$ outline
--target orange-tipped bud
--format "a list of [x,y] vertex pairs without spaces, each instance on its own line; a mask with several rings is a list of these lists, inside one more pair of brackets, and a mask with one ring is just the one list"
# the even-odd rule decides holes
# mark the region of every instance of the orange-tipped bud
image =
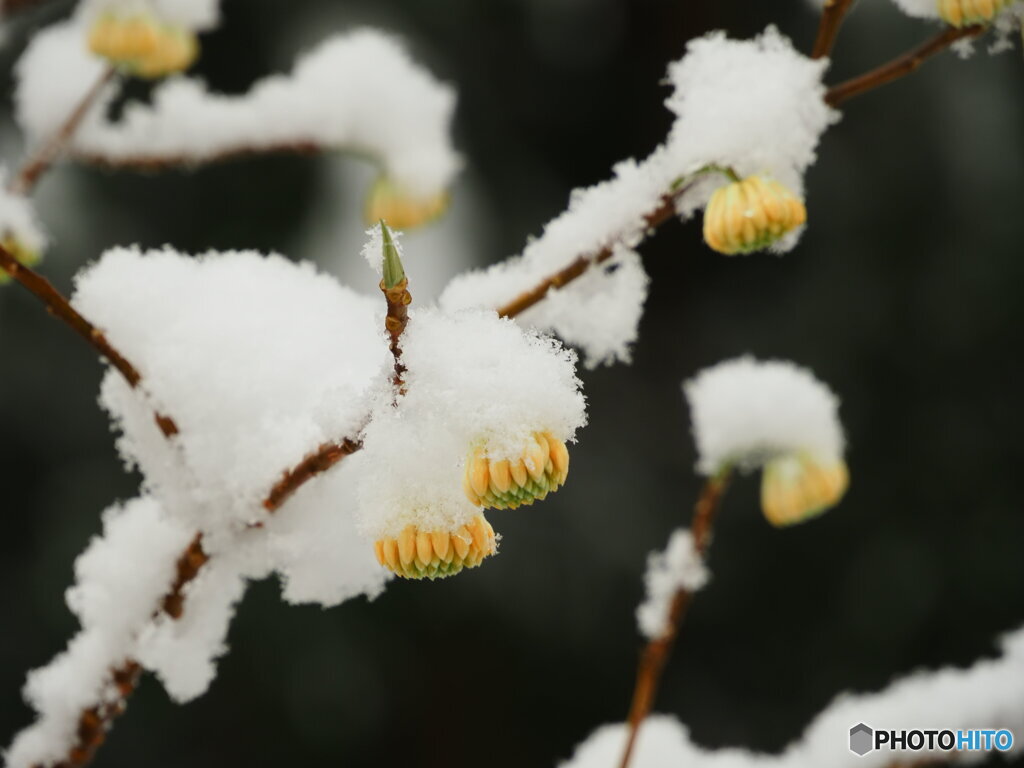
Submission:
[[403,578],[420,579],[424,578],[433,579],[451,576],[466,568],[476,567],[487,557],[496,553],[496,536],[491,526],[482,515],[476,515],[470,522],[454,531],[421,531],[412,525],[406,526],[397,538],[385,538],[375,541],[375,551],[379,563]]
[[959,27],[988,23],[1005,7],[1009,4],[1012,0],[937,0],[938,13],[943,20],[952,26]]
[[820,463],[807,454],[784,456],[768,462],[763,471],[761,492],[762,508],[765,516],[773,526],[782,527],[805,521],[825,511],[836,504],[842,498],[849,484],[849,476],[845,462],[840,459],[826,464]]
[[524,447],[520,455],[512,459],[495,460],[485,457],[483,446],[475,449],[467,459],[464,486],[465,494],[473,504],[498,509],[512,509],[545,497],[565,483],[569,466],[569,456],[566,445],[548,432],[539,432],[534,434]]
[[126,73],[145,78],[153,79],[184,70],[194,62],[198,53],[197,36],[191,31],[180,27],[164,24],[153,18],[142,15],[123,17],[107,13],[93,23],[89,33],[89,47],[92,52],[107,59]]
[[442,192],[426,197],[420,197],[409,194],[389,178],[381,175],[371,188],[366,199],[364,215],[367,223],[372,224],[383,219],[390,228],[402,230],[412,229],[433,221],[446,211],[448,203],[448,193]]
[[714,192],[706,208],[704,218],[704,240],[713,250],[727,255],[744,254],[763,249],[806,222],[806,210],[804,203],[779,182],[757,176],[751,177],[725,185]]

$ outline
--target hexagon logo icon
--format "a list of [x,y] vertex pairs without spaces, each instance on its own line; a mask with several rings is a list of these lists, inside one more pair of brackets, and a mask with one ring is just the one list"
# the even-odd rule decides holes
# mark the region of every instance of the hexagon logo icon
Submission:
[[849,735],[849,747],[850,751],[859,756],[863,757],[874,749],[873,744],[873,729],[862,722],[850,728]]

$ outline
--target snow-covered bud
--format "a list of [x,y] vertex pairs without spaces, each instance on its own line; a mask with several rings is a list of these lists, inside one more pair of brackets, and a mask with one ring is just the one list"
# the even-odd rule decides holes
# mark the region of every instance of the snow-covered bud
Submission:
[[846,491],[849,479],[847,467],[843,459],[821,462],[807,454],[785,456],[768,462],[763,469],[761,492],[762,509],[768,521],[778,528],[801,522],[820,514],[836,504]]
[[748,471],[763,468],[762,505],[766,519],[775,526],[784,526],[806,520],[836,504],[846,491],[849,477],[843,457],[844,437],[837,413],[838,400],[826,385],[816,379],[810,372],[785,361],[760,362],[748,356],[724,362],[703,371],[683,386],[690,404],[694,435],[699,455],[697,470],[710,478],[732,467]]
[[376,556],[381,565],[391,570],[400,577],[416,579],[428,578],[432,580],[453,575],[465,568],[475,568],[486,558],[496,552],[496,536],[492,528],[483,515],[476,515],[470,522],[453,531],[438,530],[430,531],[421,531],[413,525],[406,526],[397,538],[380,538],[375,543]]
[[779,182],[754,175],[716,189],[707,206],[704,218],[704,240],[713,250],[729,255],[750,253],[765,248],[805,223],[807,214],[804,203]]
[[938,13],[943,20],[955,27],[960,27],[986,23],[992,20],[1012,0],[937,0]]
[[368,192],[365,208],[365,219],[370,225],[382,219],[391,227],[404,230],[419,227],[432,221],[444,213],[448,205],[449,195],[444,191],[427,196],[420,196],[409,193],[387,176],[380,176]]
[[92,52],[107,59],[126,73],[145,78],[153,79],[184,70],[193,63],[198,53],[198,42],[194,32],[183,27],[164,23],[147,15],[136,15],[126,16],[110,13],[98,17],[93,23],[89,33],[89,47]]
[[483,446],[476,448],[467,459],[464,481],[464,489],[468,498],[473,504],[495,509],[512,509],[541,500],[564,484],[568,475],[569,455],[565,443],[557,439],[549,432],[538,432],[533,434],[518,456],[508,459],[489,458]]
[[[17,238],[7,232],[0,240],[0,245],[21,264],[28,267],[32,267],[41,260],[41,253],[37,250],[29,248]],[[0,268],[0,285],[8,283],[11,279],[7,272]]]

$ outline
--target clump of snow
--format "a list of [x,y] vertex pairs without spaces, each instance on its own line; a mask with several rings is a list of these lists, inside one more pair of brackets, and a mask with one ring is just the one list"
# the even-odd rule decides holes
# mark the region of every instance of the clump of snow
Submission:
[[197,31],[205,31],[215,28],[220,22],[220,0],[82,0],[78,7],[78,13],[88,22],[99,16],[110,13],[122,16],[144,15],[153,16],[165,22]]
[[[1024,627],[1003,637],[1001,658],[980,660],[968,669],[945,668],[934,671],[920,671],[898,679],[882,692],[862,694],[843,693],[812,721],[801,738],[777,756],[738,749],[708,750],[692,743],[687,728],[669,715],[647,717],[641,729],[630,765],[634,768],[755,768],[880,768],[893,764],[895,753],[879,749],[860,757],[848,749],[850,727],[861,722],[880,728],[923,730],[947,727],[964,729],[1005,728],[1019,734],[1024,727],[1024,696],[1018,683],[1024,676]],[[615,768],[620,762],[627,734],[626,724],[603,725],[578,747],[573,759],[562,763],[561,768]],[[950,759],[950,753],[926,749],[912,754],[919,759]]]
[[410,321],[401,342],[406,392],[394,407],[389,399],[382,399],[365,434],[363,450],[353,458],[353,471],[359,472],[359,526],[370,537],[396,536],[409,523],[425,530],[454,530],[480,511],[467,500],[462,488],[465,458],[475,445],[485,445],[488,456],[498,459],[516,457],[534,432],[549,431],[559,440],[571,440],[586,420],[585,403],[575,371],[575,354],[555,342],[482,309],[451,313],[427,309],[410,312]]
[[[731,40],[717,32],[689,43],[687,56],[669,67],[669,79],[675,90],[666,103],[677,117],[666,142],[643,161],[627,160],[615,165],[612,179],[572,193],[567,211],[546,225],[541,236],[531,241],[519,257],[455,279],[440,300],[444,308],[501,307],[579,259],[593,259],[605,250],[614,251],[628,268],[624,275],[596,273],[586,281],[578,279],[561,289],[555,306],[537,305],[517,318],[524,324],[549,329],[585,349],[588,364],[627,359],[646,294],[646,282],[626,255],[646,237],[649,216],[671,201],[670,192],[685,180],[674,204],[684,219],[706,204],[714,190],[727,181],[720,173],[694,175],[710,164],[730,166],[741,175],[761,174],[779,180],[798,196],[803,196],[803,174],[813,161],[820,134],[839,116],[825,104],[822,77],[827,62],[805,58],[773,27],[758,37],[749,41]],[[606,300],[600,321],[594,325],[596,283],[608,277],[621,283],[602,292]],[[789,250],[798,238],[798,231],[776,243],[775,250]]]
[[[816,158],[816,148],[821,135],[839,116],[824,101],[826,91],[822,79],[828,61],[810,59],[798,52],[773,26],[759,37],[748,41],[729,40],[721,31],[689,42],[686,57],[669,66],[669,78],[676,90],[666,103],[677,116],[665,148],[685,175],[710,163],[730,167],[742,178],[756,174],[777,179],[796,195],[803,198],[803,175]],[[681,197],[676,208],[686,217],[705,204],[716,187],[722,185],[722,179],[709,176]],[[795,234],[782,242],[777,250],[789,250],[796,242]]]
[[705,585],[709,576],[702,557],[696,549],[692,533],[685,529],[678,529],[672,533],[665,551],[650,553],[645,579],[646,597],[637,610],[637,619],[640,632],[651,641],[664,635],[668,628],[670,608],[674,595],[680,590],[695,592]]
[[[199,79],[171,77],[154,90],[151,104],[131,103],[117,122],[104,117],[113,90],[96,104],[71,141],[71,152],[83,159],[113,164],[197,164],[230,154],[306,146],[353,151],[376,158],[386,173],[411,194],[427,196],[446,190],[461,163],[451,144],[450,128],[455,102],[455,92],[414,62],[396,38],[366,29],[333,36],[302,56],[290,75],[273,75],[256,83],[246,95],[232,96],[211,93]],[[17,119],[32,141],[41,141],[53,133],[101,74],[105,63],[86,50],[84,25],[68,22],[46,29],[33,40],[17,67]]]
[[585,356],[585,366],[590,369],[619,362],[630,363],[632,358],[632,347],[639,335],[639,326],[650,283],[639,253],[616,245],[612,258],[587,272],[567,287],[549,291],[544,300],[529,310],[524,316],[528,324],[538,329],[556,333],[566,342],[580,348]]
[[217,553],[201,570],[196,578],[188,585],[186,608],[177,620],[163,613],[145,625],[138,638],[136,650],[137,659],[148,669],[158,676],[170,696],[181,704],[203,694],[216,675],[216,659],[227,651],[226,638],[230,622],[246,588],[246,577],[259,578],[266,575],[267,570],[246,573],[237,552],[225,549]]
[[0,164],[0,240],[10,237],[23,248],[38,254],[47,247],[48,239],[39,222],[31,201],[22,195],[7,190],[7,169]]
[[[142,468],[148,488],[160,498],[175,501],[174,506],[196,529],[213,536],[266,517],[260,503],[283,471],[325,442],[358,435],[368,412],[367,398],[388,368],[389,356],[382,329],[382,300],[357,295],[307,264],[297,265],[279,256],[263,257],[250,251],[188,257],[167,248],[143,253],[134,248],[114,248],[78,277],[72,304],[105,331],[112,344],[137,366],[144,378],[145,398],[111,371],[104,380],[101,400],[124,431],[118,445],[126,461]],[[171,446],[153,424],[152,409],[172,415],[180,431]]]
[[838,400],[828,387],[816,379],[810,371],[785,361],[759,361],[746,355],[705,369],[684,384],[684,392],[689,402],[694,436],[699,455],[697,469],[701,474],[712,475],[732,463],[743,469],[752,469],[775,457],[798,453],[806,453],[818,459],[832,461],[842,458],[844,447],[843,431],[838,416]]
[[176,560],[193,535],[188,529],[164,515],[158,502],[145,496],[104,512],[104,535],[95,539],[75,563],[76,583],[67,593],[68,605],[81,621],[82,629],[63,652],[47,666],[30,673],[23,693],[28,703],[40,714],[36,722],[19,734],[5,756],[7,768],[26,768],[38,764],[53,764],[64,757],[74,740],[81,710],[116,697],[110,685],[110,669],[121,666],[136,653],[137,630],[151,620],[176,575]]

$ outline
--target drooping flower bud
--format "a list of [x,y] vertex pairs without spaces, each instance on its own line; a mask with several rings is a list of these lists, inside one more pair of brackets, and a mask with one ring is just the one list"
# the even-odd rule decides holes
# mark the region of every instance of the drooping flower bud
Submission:
[[841,459],[829,462],[818,461],[808,453],[781,456],[766,463],[763,470],[761,492],[762,509],[767,520],[776,527],[784,527],[807,520],[820,514],[838,503],[848,487],[849,475],[845,462]]
[[1012,0],[937,0],[938,11],[941,18],[949,24],[955,27],[960,27],[986,23],[992,20]]
[[126,73],[148,79],[153,79],[184,70],[194,62],[198,53],[198,42],[194,32],[186,28],[165,23],[146,15],[123,16],[114,14],[105,14],[94,21],[89,33],[89,47],[92,52],[107,59]]
[[397,538],[382,538],[375,542],[376,556],[381,565],[391,570],[401,577],[415,579],[428,578],[432,580],[453,575],[465,568],[476,568],[485,558],[496,553],[496,536],[492,528],[483,515],[477,515],[467,524],[454,531],[421,531],[412,525],[406,526]]
[[382,219],[392,228],[403,230],[412,229],[428,223],[439,217],[447,208],[449,196],[444,192],[425,197],[413,195],[404,190],[387,176],[380,176],[373,185],[368,194],[365,207],[365,219],[368,224],[373,224]]
[[746,254],[765,248],[806,222],[806,210],[804,203],[779,182],[756,175],[722,186],[714,192],[705,210],[704,223],[704,239],[711,249],[727,255]]
[[487,458],[484,446],[476,447],[467,460],[464,481],[464,489],[469,500],[474,504],[497,509],[513,509],[521,505],[532,504],[534,500],[542,499],[565,483],[569,466],[569,454],[564,442],[555,438],[550,432],[536,432],[529,440],[518,457],[498,460]]

